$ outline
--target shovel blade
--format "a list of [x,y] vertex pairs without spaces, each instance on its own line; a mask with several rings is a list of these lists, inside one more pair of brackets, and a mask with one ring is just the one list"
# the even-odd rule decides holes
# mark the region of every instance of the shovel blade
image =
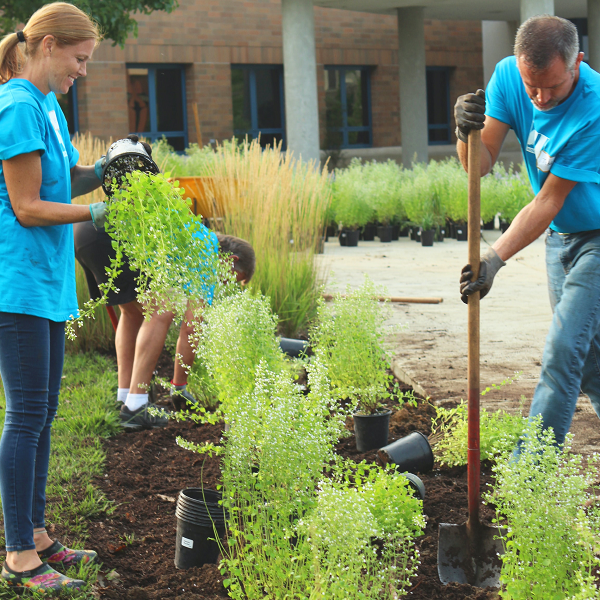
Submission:
[[475,535],[469,535],[467,525],[439,524],[438,554],[438,573],[442,583],[465,583],[478,587],[500,587],[499,581],[501,568],[501,561],[500,557],[504,552],[502,540],[498,538],[506,532],[502,528],[480,525],[477,529]]

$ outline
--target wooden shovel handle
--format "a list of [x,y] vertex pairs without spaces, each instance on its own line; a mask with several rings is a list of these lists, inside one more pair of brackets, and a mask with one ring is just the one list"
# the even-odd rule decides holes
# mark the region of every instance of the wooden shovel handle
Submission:
[[[479,524],[480,490],[480,408],[479,404],[480,396],[480,292],[468,296],[468,497],[469,523],[475,526]],[[468,142],[468,260],[474,274],[474,279],[478,277],[480,262],[480,194],[481,134],[480,130],[473,130],[469,133]]]

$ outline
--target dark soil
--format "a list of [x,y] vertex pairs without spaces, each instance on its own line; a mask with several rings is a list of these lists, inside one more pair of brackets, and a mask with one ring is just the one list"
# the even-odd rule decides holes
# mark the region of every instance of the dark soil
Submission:
[[[166,429],[121,434],[106,441],[107,460],[105,476],[96,483],[115,504],[115,513],[111,516],[90,522],[90,546],[98,551],[103,564],[99,590],[100,597],[108,599],[155,600],[163,598],[209,600],[228,597],[222,585],[223,579],[216,565],[206,565],[186,571],[177,570],[174,565],[176,522],[175,508],[178,491],[187,487],[205,487],[214,489],[220,478],[219,459],[201,457],[179,447],[175,442],[177,435],[198,443],[206,441],[219,442],[221,426],[196,425],[171,421]],[[425,600],[486,600],[498,597],[493,589],[484,590],[467,585],[441,585],[437,572],[438,523],[465,523],[467,516],[467,487],[466,468],[438,468],[437,464],[432,472],[420,475],[426,487],[424,506],[427,524],[424,534],[418,541],[422,561],[408,597]],[[417,408],[409,406],[395,411],[391,420],[390,442],[415,430],[428,434],[434,408],[420,400]],[[357,453],[353,435],[338,444],[338,453],[356,460],[376,461],[376,452]],[[482,492],[490,479],[490,469],[482,466]],[[159,374],[170,378],[169,365],[161,361]],[[482,518],[489,521],[494,515],[488,507],[482,507]],[[159,395],[159,401],[166,402],[165,393]]]

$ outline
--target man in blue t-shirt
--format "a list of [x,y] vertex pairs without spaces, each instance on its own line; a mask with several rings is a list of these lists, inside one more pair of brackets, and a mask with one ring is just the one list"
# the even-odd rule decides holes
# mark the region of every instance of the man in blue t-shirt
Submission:
[[526,167],[536,196],[517,216],[509,228],[481,258],[481,265],[475,281],[469,264],[461,272],[460,289],[464,303],[470,294],[480,290],[482,299],[490,289],[495,275],[508,259],[546,232],[546,259],[553,318],[545,346],[540,379],[534,394],[529,416],[542,415],[544,427],[553,427],[557,443],[562,444],[570,426],[580,389],[588,395],[596,412],[600,416],[600,184],[600,75],[583,62],[575,26],[567,20],[546,15],[529,18],[518,30],[515,43],[515,55],[498,63],[486,91],[459,97],[455,107],[459,156],[466,170],[467,138],[470,129],[482,129],[481,176],[489,173],[495,163],[509,128],[514,130],[520,142]]

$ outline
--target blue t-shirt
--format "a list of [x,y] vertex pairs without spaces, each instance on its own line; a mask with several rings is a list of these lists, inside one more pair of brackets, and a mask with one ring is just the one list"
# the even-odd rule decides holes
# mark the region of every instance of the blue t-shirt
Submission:
[[539,111],[528,97],[514,57],[504,58],[497,66],[486,90],[486,114],[508,125],[514,130],[521,145],[525,162],[534,192],[539,193],[549,173],[567,180],[578,182],[566,198],[563,206],[551,224],[551,228],[562,233],[571,233],[600,229],[600,75],[583,62],[580,66],[580,77],[574,90],[567,100],[549,111]]
[[201,270],[196,267],[191,267],[195,272],[199,272],[201,280],[199,294],[210,306],[214,298],[215,282],[217,275],[217,265],[219,249],[218,239],[215,233],[206,227],[199,219],[194,219],[199,227],[192,235],[196,242],[200,244],[200,250],[203,257],[202,262],[203,266]]
[[[2,265],[0,269],[0,311],[32,315],[60,322],[78,314],[75,280],[74,247],[72,225],[41,226],[28,228],[21,226],[17,220],[8,196],[2,163],[0,163],[0,258]],[[45,95],[28,80],[12,79],[0,86],[0,161],[38,150],[41,155],[42,181],[40,192],[40,200],[71,204],[70,169],[78,162],[79,152],[71,145],[67,123],[53,92]]]

